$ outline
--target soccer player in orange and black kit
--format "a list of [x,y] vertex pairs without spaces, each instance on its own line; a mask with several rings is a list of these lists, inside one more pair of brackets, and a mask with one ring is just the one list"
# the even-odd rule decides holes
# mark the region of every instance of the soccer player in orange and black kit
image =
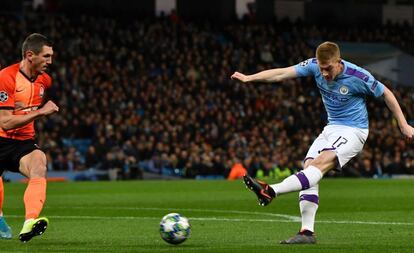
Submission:
[[[0,175],[4,170],[19,172],[28,178],[28,184],[24,194],[25,220],[19,238],[23,242],[29,241],[32,237],[43,234],[48,225],[48,219],[44,217],[39,217],[46,198],[46,157],[35,142],[34,120],[57,112],[59,108],[54,102],[48,101],[43,104],[44,91],[51,86],[51,78],[45,71],[52,62],[53,51],[51,42],[43,35],[35,33],[28,36],[22,44],[22,60],[18,63],[8,66],[0,71]],[[0,237],[5,238],[11,238],[11,232],[3,217],[2,209],[0,209]],[[0,185],[0,208],[3,203],[3,184],[1,180]]]

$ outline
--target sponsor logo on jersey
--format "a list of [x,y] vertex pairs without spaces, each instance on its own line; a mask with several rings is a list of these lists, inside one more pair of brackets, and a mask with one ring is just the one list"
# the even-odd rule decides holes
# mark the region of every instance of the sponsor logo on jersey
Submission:
[[331,103],[339,105],[344,103],[348,101],[349,101],[349,97],[345,96],[341,96],[336,93],[330,92],[323,89],[320,89],[320,91],[323,97],[322,97],[325,102],[327,98]]
[[8,93],[4,91],[0,91],[0,102],[4,103],[5,102],[8,100]]

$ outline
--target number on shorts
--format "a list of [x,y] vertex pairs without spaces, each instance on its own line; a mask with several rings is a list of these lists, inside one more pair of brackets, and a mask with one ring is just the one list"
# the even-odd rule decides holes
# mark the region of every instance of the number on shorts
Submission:
[[342,144],[346,144],[348,141],[347,139],[341,136],[332,144],[332,147],[337,148],[339,148]]

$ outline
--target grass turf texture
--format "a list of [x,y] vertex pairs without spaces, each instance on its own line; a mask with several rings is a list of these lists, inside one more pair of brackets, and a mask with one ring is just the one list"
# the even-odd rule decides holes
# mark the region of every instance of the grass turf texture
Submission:
[[[414,180],[369,180],[323,179],[320,189],[320,206],[316,225],[318,245],[279,245],[279,241],[295,234],[299,228],[298,193],[293,193],[282,196],[266,207],[258,206],[255,195],[246,189],[241,181],[230,182],[224,181],[144,181],[110,182],[48,183],[48,194],[46,204],[42,214],[50,219],[50,225],[45,234],[24,244],[17,239],[23,220],[24,207],[22,201],[25,184],[17,183],[5,183],[4,211],[7,222],[12,227],[14,239],[10,240],[0,240],[0,252],[251,252],[414,252]],[[177,212],[189,218],[192,226],[192,235],[186,242],[177,246],[167,244],[159,237],[159,222],[164,215],[171,212]]]

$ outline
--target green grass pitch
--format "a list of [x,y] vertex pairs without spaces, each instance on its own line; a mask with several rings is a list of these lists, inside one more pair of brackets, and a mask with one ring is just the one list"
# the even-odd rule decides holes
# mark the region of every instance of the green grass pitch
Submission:
[[[79,183],[49,183],[47,199],[43,212],[50,220],[50,226],[44,235],[34,238],[26,244],[19,242],[18,236],[23,220],[24,207],[22,201],[25,184],[19,183],[6,183],[4,210],[6,220],[12,228],[14,238],[10,240],[0,240],[0,252],[238,252],[353,252],[414,252],[414,181],[405,180],[323,179],[320,188],[320,204],[316,225],[318,245],[280,245],[278,241],[293,235],[299,228],[298,193],[293,193],[279,197],[267,207],[259,206],[253,193],[249,192],[240,181],[194,181],[190,180],[170,181],[83,182]],[[163,215],[172,212],[178,212],[189,218],[192,228],[191,237],[180,246],[166,244],[159,236],[159,223]]]

